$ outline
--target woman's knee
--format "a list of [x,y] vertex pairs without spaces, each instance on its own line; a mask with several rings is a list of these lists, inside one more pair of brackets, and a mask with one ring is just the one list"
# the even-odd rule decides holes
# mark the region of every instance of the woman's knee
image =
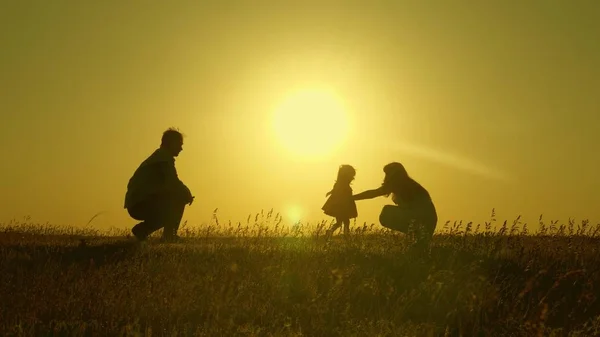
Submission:
[[405,209],[400,208],[399,206],[389,205],[385,205],[382,210],[379,217],[380,224],[384,227],[394,230],[405,232],[408,230],[409,222],[409,218]]
[[432,215],[427,212],[425,213],[419,210],[415,210],[392,205],[385,205],[382,210],[379,218],[381,225],[387,228],[405,233],[412,231],[420,233],[421,235],[432,236],[437,223],[437,217]]

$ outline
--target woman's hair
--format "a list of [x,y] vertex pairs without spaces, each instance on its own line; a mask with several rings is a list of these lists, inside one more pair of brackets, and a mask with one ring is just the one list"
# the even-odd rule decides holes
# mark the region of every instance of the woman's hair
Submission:
[[393,162],[386,165],[383,170],[385,175],[382,185],[386,190],[391,192],[387,196],[391,194],[394,201],[399,197],[403,200],[408,201],[412,200],[414,196],[424,188],[410,177],[402,164],[397,162]]
[[337,183],[349,184],[354,178],[356,174],[356,170],[350,165],[340,165],[339,169],[338,170],[336,182]]
[[410,178],[404,166],[400,163],[396,162],[392,162],[384,166],[383,170],[385,174],[383,185],[387,187],[391,187],[397,184]]

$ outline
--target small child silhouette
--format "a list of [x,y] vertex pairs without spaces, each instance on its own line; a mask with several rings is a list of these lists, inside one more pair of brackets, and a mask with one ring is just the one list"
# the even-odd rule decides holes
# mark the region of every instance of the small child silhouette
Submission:
[[325,195],[329,197],[322,208],[325,214],[334,217],[336,220],[335,224],[327,231],[327,237],[331,236],[338,228],[344,226],[344,234],[348,236],[350,229],[350,219],[355,218],[358,216],[356,204],[353,198],[353,192],[350,183],[354,180],[356,172],[352,166],[348,165],[341,165],[338,170],[337,179],[333,187],[334,188]]

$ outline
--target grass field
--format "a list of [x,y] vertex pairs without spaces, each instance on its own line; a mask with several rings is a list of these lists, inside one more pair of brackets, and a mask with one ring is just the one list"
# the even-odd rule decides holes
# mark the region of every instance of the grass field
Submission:
[[146,245],[137,244],[125,231],[100,232],[15,221],[0,225],[0,335],[149,336],[555,336],[600,336],[600,238],[600,225],[540,223],[538,233],[527,233],[527,227],[517,223],[488,223],[478,227],[470,224],[440,224],[429,254],[419,254],[409,249],[409,239],[399,234],[381,230],[378,226],[354,226],[352,236],[346,240],[339,236],[328,242],[322,236],[324,224],[283,226],[279,217],[268,212],[248,219],[248,224],[224,224],[217,221],[201,227],[183,226],[179,233],[185,238],[184,243],[162,244],[153,239]]

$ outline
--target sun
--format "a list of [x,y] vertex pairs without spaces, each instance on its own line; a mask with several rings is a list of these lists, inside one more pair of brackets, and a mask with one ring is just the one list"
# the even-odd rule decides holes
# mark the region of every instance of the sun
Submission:
[[272,125],[276,136],[281,146],[294,155],[309,158],[319,157],[331,154],[343,144],[347,136],[348,130],[348,116],[340,99],[332,92],[321,89],[311,89],[293,92],[280,103],[274,111]]

